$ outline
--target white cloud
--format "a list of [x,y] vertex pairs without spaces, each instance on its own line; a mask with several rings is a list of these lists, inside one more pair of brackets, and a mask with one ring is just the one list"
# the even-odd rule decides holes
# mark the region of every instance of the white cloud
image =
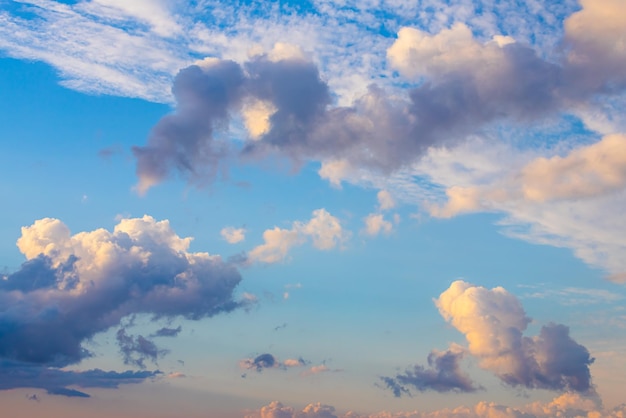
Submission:
[[412,79],[426,77],[437,79],[446,77],[449,73],[468,73],[472,76],[478,78],[478,85],[487,83],[490,79],[504,71],[508,70],[505,56],[501,47],[507,44],[502,37],[498,37],[495,41],[482,44],[474,39],[471,29],[463,23],[457,23],[449,29],[444,29],[435,35],[431,35],[424,31],[415,28],[405,27],[398,32],[398,38],[387,51],[387,57],[391,65],[407,77]]
[[377,195],[378,202],[379,204],[380,210],[388,210],[393,208],[397,205],[396,204],[395,200],[389,191],[385,190],[380,190]]
[[343,229],[338,219],[324,209],[314,210],[311,218],[306,224],[299,221],[294,222],[291,229],[282,229],[276,226],[272,229],[266,230],[263,234],[264,243],[251,250],[248,254],[248,259],[252,262],[274,263],[283,261],[292,247],[301,245],[310,239],[315,247],[322,250],[329,250],[341,245],[349,238],[349,233]]
[[375,236],[381,233],[388,234],[392,232],[393,228],[393,224],[385,219],[383,214],[377,214],[373,213],[368,215],[364,220],[365,224],[365,228],[364,232],[368,235]]
[[[624,281],[626,265],[621,255],[626,248],[623,237],[626,233],[626,226],[620,214],[626,201],[626,136],[622,134],[610,134],[594,143],[568,150],[564,156],[539,156],[528,153],[513,156],[514,150],[499,147],[488,149],[485,143],[476,142],[474,148],[469,144],[443,152],[433,151],[421,164],[420,172],[428,172],[434,182],[446,186],[446,203],[427,205],[431,215],[438,217],[450,217],[469,212],[487,211],[504,213],[506,217],[500,222],[507,235],[538,243],[571,248],[576,256],[589,264],[606,270],[614,281]],[[491,158],[481,167],[485,155]]]
[[220,232],[220,233],[224,240],[231,244],[235,244],[241,242],[245,240],[245,235],[246,231],[245,228],[224,227]]

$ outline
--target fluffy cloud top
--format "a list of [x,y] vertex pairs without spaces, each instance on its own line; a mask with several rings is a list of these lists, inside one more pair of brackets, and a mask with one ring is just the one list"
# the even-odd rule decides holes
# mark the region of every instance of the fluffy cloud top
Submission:
[[527,337],[523,335],[530,321],[519,301],[516,297],[500,287],[491,290],[461,281],[456,281],[435,301],[442,316],[464,335],[468,342],[468,352],[479,359],[481,367],[492,372],[508,385],[557,390],[568,390],[580,392],[593,392],[589,367],[593,360],[585,347],[575,342],[569,335],[569,330],[565,325],[551,324],[542,327],[539,336]]
[[[22,228],[22,235],[16,244],[27,259],[20,270],[0,280],[0,359],[43,366],[61,366],[71,364],[92,355],[82,344],[96,334],[120,324],[123,318],[136,314],[146,313],[156,317],[182,317],[195,320],[230,311],[245,304],[233,299],[233,291],[242,278],[234,266],[225,263],[219,256],[187,251],[192,238],[181,238],[171,228],[168,221],[158,221],[147,215],[141,218],[122,219],[112,232],[102,229],[74,234],[60,220],[47,218],[36,221],[33,225]],[[153,343],[141,336],[128,336],[122,328],[118,334],[121,349],[128,361],[141,366],[144,358],[156,359],[159,351]]]

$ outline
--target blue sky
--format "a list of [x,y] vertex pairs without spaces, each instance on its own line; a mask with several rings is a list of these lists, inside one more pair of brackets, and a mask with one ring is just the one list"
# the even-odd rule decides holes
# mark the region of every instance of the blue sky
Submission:
[[617,416],[625,411],[626,341],[625,281],[626,121],[622,113],[626,98],[626,5],[623,0],[536,2],[351,1],[271,2],[77,0],[0,1],[0,188],[4,209],[0,227],[0,400],[10,414],[59,416],[312,418]]

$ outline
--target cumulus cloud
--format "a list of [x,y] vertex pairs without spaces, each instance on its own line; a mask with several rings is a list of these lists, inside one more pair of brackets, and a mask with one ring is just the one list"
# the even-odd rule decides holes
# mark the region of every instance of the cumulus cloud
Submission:
[[[104,229],[72,234],[67,226],[58,219],[44,218],[23,229],[16,245],[28,259],[17,272],[7,275],[0,283],[0,360],[43,366],[67,366],[93,355],[82,344],[98,333],[120,324],[123,319],[136,314],[151,314],[155,319],[180,317],[197,320],[233,310],[247,303],[233,299],[233,291],[242,278],[236,268],[215,255],[187,251],[192,238],[181,238],[171,228],[168,221],[158,221],[147,215],[141,218],[122,219],[111,232]],[[140,366],[145,358],[156,359],[160,351],[151,341],[141,336],[129,336],[122,327],[118,333],[120,348],[130,362]]]
[[224,240],[231,244],[235,244],[241,242],[245,240],[245,235],[246,231],[244,228],[224,227],[220,233]]
[[594,390],[591,380],[589,367],[594,361],[585,347],[575,342],[570,336],[568,327],[558,324],[549,324],[542,327],[539,336],[527,337],[523,335],[530,321],[518,299],[501,287],[490,289],[472,285],[463,281],[455,281],[435,302],[441,315],[466,337],[468,344],[468,352],[478,359],[481,367],[492,372],[508,385],[553,390],[566,390],[591,394]]
[[389,412],[367,413],[363,414],[351,411],[341,414],[334,407],[317,403],[308,405],[300,411],[275,401],[247,415],[246,418],[394,418],[540,418],[566,417],[589,418],[622,418],[626,412],[626,405],[621,405],[611,409],[603,408],[601,401],[596,397],[567,392],[547,402],[535,402],[516,408],[491,402],[482,401],[471,407],[462,406],[452,409],[448,408],[426,412],[417,411],[405,412]]
[[410,388],[422,392],[431,390],[438,392],[474,392],[480,388],[472,380],[461,368],[460,363],[465,353],[460,347],[452,346],[451,348],[442,352],[434,350],[427,356],[428,368],[420,365],[416,365],[411,369],[407,369],[404,373],[398,374],[394,377],[380,377],[387,388],[393,392],[395,397],[399,397],[403,394],[410,394]]
[[313,211],[311,219],[305,223],[298,221],[294,222],[290,229],[282,229],[276,226],[272,229],[266,230],[263,234],[264,243],[252,249],[248,254],[248,261],[253,262],[274,263],[279,262],[285,259],[290,249],[295,246],[301,245],[310,239],[315,247],[321,250],[329,250],[341,245],[344,241],[348,239],[349,235],[342,227],[338,219],[324,209],[318,209]]
[[381,233],[388,234],[392,232],[393,228],[393,224],[385,219],[383,214],[372,213],[367,216],[364,220],[365,228],[364,232],[370,236],[375,236]]

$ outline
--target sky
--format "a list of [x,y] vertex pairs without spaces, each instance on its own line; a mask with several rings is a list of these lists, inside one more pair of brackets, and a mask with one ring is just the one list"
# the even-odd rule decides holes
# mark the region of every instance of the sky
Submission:
[[211,0],[0,0],[0,350],[0,403],[6,416],[158,418],[462,418],[623,417],[626,413],[626,215],[626,0],[506,1],[474,0],[291,0],[259,2]]

